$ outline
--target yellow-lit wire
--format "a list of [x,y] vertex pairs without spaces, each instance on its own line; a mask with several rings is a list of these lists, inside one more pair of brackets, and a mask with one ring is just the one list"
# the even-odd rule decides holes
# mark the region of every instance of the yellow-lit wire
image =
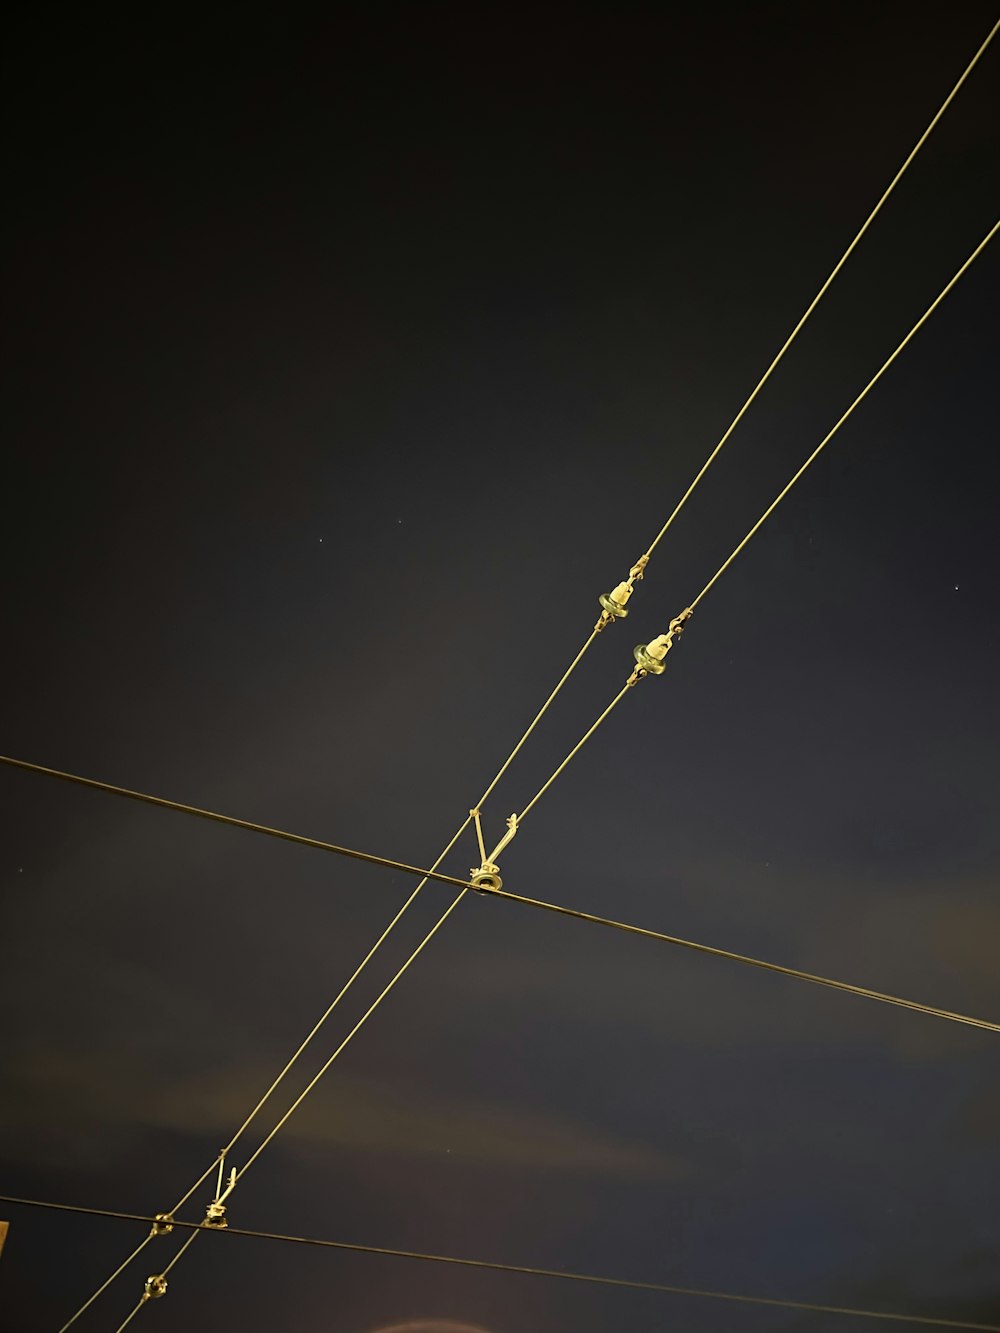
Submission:
[[948,95],[858,232],[753,390],[705,462],[646,552],[647,557],[652,554],[749,408],[762,390],[807,321],[859,243],[974,68],[1000,28],[998,20]]
[[691,604],[692,608],[697,605],[745,547],[775,509],[786,496],[893,363],[931,315],[990,242],[1000,228],[999,219],[894,351],[854,400],[812,453],[770,504],[697,596]]

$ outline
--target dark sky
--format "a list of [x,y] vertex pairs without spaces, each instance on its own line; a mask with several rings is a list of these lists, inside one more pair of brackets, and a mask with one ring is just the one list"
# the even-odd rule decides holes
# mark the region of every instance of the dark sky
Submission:
[[[418,863],[433,861],[594,624],[598,595],[626,576],[989,29],[992,4],[928,5],[389,7],[267,16],[27,7],[7,35],[5,637],[4,752]],[[230,1201],[234,1225],[821,1302],[1000,1320],[1000,1049],[994,1036],[489,900],[467,900]],[[542,802],[502,860],[508,888],[998,1020],[997,782],[996,321],[1000,252],[980,261],[767,527],[704,601],[663,677],[635,690]],[[145,1213],[167,1207],[199,1174],[410,890],[404,877],[3,769],[0,1175],[6,1192]],[[495,837],[625,681],[632,651],[687,603],[997,218],[999,46],[984,59],[778,373],[655,555],[627,623],[603,634],[486,809]],[[355,1333],[433,1317],[500,1333],[831,1331],[870,1324],[206,1237],[135,1328]],[[140,1238],[136,1225],[11,1209],[0,1275],[3,1333],[52,1333]],[[300,1087],[451,898],[430,885],[302,1069]],[[170,1250],[164,1240],[78,1326],[114,1330]],[[469,836],[444,867],[461,876],[475,860]]]

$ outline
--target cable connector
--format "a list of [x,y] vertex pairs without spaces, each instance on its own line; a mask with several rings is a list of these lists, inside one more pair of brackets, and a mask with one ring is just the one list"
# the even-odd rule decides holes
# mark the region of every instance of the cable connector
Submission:
[[665,670],[665,659],[676,638],[680,637],[687,621],[693,614],[693,608],[688,607],[670,621],[667,633],[658,636],[647,644],[637,644],[633,654],[637,664],[627,683],[631,687],[647,675],[661,675]]
[[167,1291],[168,1283],[166,1277],[162,1274],[148,1276],[144,1285],[142,1301],[164,1297]]
[[642,579],[645,568],[649,558],[648,554],[640,557],[630,570],[628,579],[620,583],[609,593],[600,595],[599,602],[602,608],[602,613],[595,627],[595,632],[599,632],[616,619],[626,618],[628,614],[627,605],[633,591],[633,583]]
[[481,829],[480,812],[478,808],[470,811],[475,823],[481,861],[479,867],[473,867],[470,871],[471,884],[480,892],[499,891],[503,883],[496,860],[499,855],[518,832],[518,817],[515,812],[506,820],[507,832],[492,851],[487,855]]
[[220,1163],[219,1180],[215,1197],[208,1205],[202,1226],[213,1229],[225,1229],[228,1225],[226,1213],[225,1201],[236,1186],[237,1178],[237,1172],[235,1168],[231,1169],[227,1186],[225,1190],[221,1190],[223,1163],[223,1159],[220,1155]]
[[171,1234],[174,1229],[173,1218],[171,1213],[156,1213],[150,1232],[150,1237],[154,1237]]

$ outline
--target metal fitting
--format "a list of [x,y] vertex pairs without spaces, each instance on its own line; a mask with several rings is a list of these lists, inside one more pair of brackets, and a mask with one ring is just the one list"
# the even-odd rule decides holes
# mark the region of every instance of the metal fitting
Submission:
[[166,1277],[160,1273],[156,1275],[150,1275],[145,1281],[143,1293],[143,1300],[155,1299],[163,1297],[167,1291],[168,1283]]
[[217,1201],[213,1201],[207,1207],[203,1226],[216,1229],[225,1229],[228,1225],[225,1205]]
[[471,882],[475,889],[482,893],[498,890],[502,888],[503,881],[498,872],[498,866],[487,863],[480,867],[473,869],[470,873]]
[[621,582],[611,593],[599,595],[599,603],[610,618],[625,618],[628,614],[626,605],[632,593],[632,588],[628,582]]
[[174,1228],[172,1214],[166,1213],[157,1213],[155,1217],[154,1221],[151,1227],[150,1236],[152,1237],[170,1234]]
[[665,659],[676,638],[680,638],[687,620],[693,615],[693,609],[689,607],[670,621],[667,633],[658,636],[647,644],[637,644],[632,652],[637,665],[628,682],[632,686],[646,675],[661,675],[665,670]]

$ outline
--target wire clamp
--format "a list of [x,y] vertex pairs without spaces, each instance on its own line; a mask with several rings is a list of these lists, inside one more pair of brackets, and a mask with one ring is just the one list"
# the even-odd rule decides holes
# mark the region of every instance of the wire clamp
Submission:
[[224,1192],[221,1188],[222,1182],[223,1160],[220,1156],[219,1178],[215,1198],[208,1204],[202,1226],[213,1229],[225,1229],[228,1225],[226,1214],[225,1201],[234,1189],[237,1181],[237,1172],[235,1168],[231,1169],[227,1186]]
[[595,626],[595,632],[600,632],[615,620],[626,618],[628,614],[627,605],[633,591],[633,584],[642,579],[645,568],[649,558],[648,554],[643,556],[630,568],[628,580],[620,583],[609,593],[600,595],[599,602],[602,608],[601,616]]
[[506,820],[507,832],[487,856],[480,820],[480,812],[478,808],[469,812],[474,819],[481,860],[479,867],[473,867],[470,871],[471,885],[481,893],[494,892],[502,888],[502,882],[496,862],[499,855],[518,832],[518,817],[515,812]]
[[632,687],[647,675],[661,675],[665,670],[665,658],[675,640],[681,636],[686,623],[693,614],[693,608],[687,607],[677,616],[670,621],[667,633],[658,636],[647,644],[639,644],[635,646],[633,654],[637,665],[626,683]]
[[162,1273],[148,1276],[144,1285],[142,1300],[146,1301],[163,1297],[167,1291],[168,1283],[166,1278]]
[[171,1234],[174,1229],[173,1218],[171,1213],[156,1213],[150,1232],[150,1237],[154,1237]]

